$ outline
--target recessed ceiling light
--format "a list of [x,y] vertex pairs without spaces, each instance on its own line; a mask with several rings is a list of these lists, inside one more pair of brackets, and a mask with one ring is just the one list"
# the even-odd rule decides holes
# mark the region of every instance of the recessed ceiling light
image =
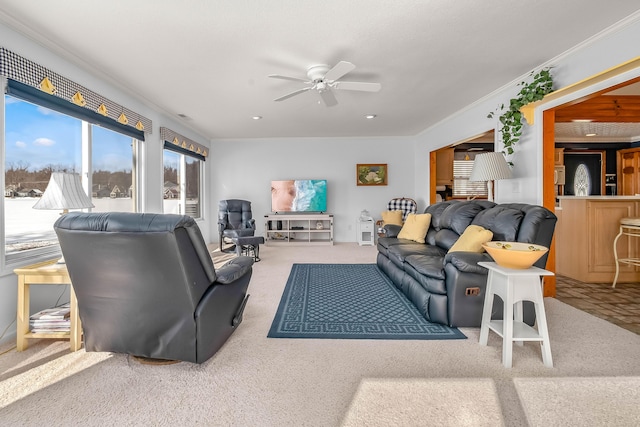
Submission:
[[589,123],[593,121],[590,119],[573,119],[572,122],[577,123]]
[[365,118],[368,119],[373,119],[377,117],[377,115],[373,114],[369,114],[371,115],[366,115]]
[[255,120],[259,120],[263,118],[262,116],[253,116],[252,119]]
[[587,133],[588,134],[584,135],[588,137],[597,136],[597,133]]

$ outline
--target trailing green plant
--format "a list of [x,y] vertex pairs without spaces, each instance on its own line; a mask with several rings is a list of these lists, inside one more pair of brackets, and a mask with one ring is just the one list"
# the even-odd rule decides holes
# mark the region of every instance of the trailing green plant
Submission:
[[508,155],[512,155],[515,151],[515,146],[519,140],[522,134],[524,117],[520,109],[527,104],[543,99],[545,95],[553,92],[553,80],[549,68],[544,68],[536,73],[533,71],[529,74],[530,82],[524,81],[518,84],[521,88],[517,96],[510,100],[508,107],[503,104],[494,112],[489,113],[487,117],[492,119],[497,111],[504,111],[499,118],[501,125],[500,131],[502,136],[503,148],[502,153]]

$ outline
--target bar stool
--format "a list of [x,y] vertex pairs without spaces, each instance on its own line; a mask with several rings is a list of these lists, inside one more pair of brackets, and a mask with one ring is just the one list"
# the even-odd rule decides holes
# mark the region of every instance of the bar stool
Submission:
[[640,258],[629,257],[625,258],[618,258],[617,243],[619,238],[624,235],[631,237],[640,237],[640,218],[635,218],[629,217],[620,219],[620,230],[613,243],[614,256],[616,264],[616,271],[612,287],[615,288],[619,274],[620,267],[620,263],[635,266],[640,266]]

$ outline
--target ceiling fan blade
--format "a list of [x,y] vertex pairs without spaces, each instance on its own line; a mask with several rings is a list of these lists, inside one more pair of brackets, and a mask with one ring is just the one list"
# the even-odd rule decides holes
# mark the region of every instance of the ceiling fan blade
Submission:
[[327,107],[329,107],[337,105],[337,100],[332,92],[328,90],[324,90],[324,91],[319,92],[322,99],[324,103]]
[[297,81],[308,83],[308,80],[303,79],[294,77],[280,75],[274,74],[270,74],[272,75],[268,75],[268,77],[273,78],[286,80]]
[[381,90],[381,83],[357,82],[347,82],[339,81],[335,83],[334,88],[342,90],[351,90],[371,92],[377,92]]
[[324,76],[324,80],[328,81],[332,81],[336,80],[340,78],[351,71],[355,69],[355,65],[349,62],[341,61],[328,71]]
[[307,91],[311,89],[311,87],[307,87],[307,88],[300,89],[278,98],[273,101],[280,101],[285,100],[294,96],[302,93]]

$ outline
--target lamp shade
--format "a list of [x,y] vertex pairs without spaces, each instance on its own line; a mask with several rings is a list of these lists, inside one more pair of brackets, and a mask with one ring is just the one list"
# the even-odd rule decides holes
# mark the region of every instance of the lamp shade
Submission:
[[504,155],[500,152],[490,152],[477,155],[475,158],[471,174],[470,173],[469,181],[487,181],[504,179],[508,179],[512,176],[511,171],[505,159]]
[[79,175],[74,173],[53,172],[47,187],[41,198],[33,207],[35,209],[60,210],[90,208],[94,206],[82,187]]

